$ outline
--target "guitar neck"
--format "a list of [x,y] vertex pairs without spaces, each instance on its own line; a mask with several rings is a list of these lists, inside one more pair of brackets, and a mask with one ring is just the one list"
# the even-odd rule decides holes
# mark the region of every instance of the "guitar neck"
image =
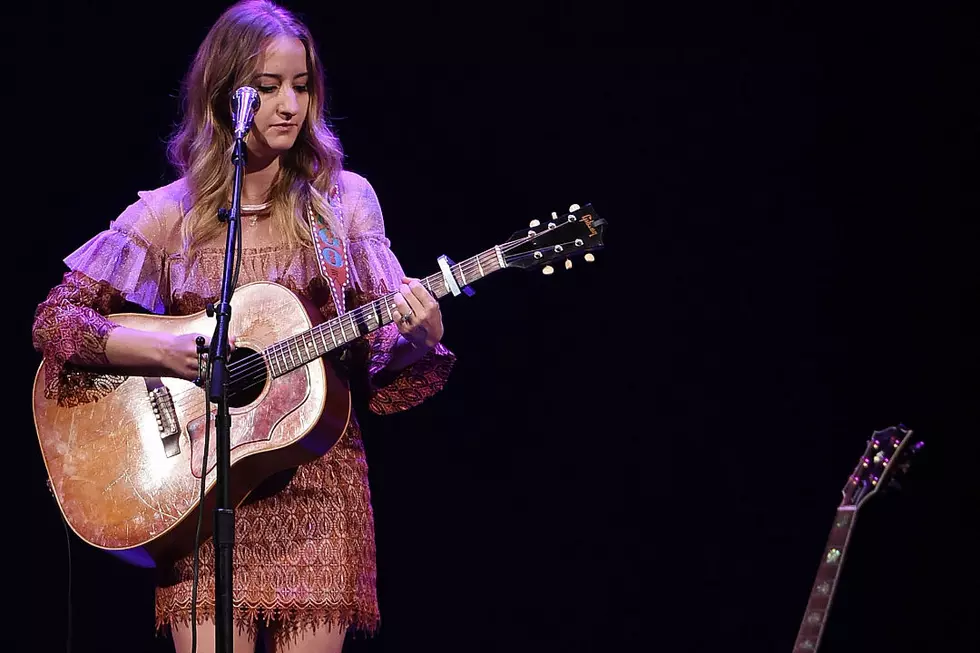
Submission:
[[830,610],[836,587],[857,512],[855,506],[840,506],[837,511],[810,594],[802,622],[796,638],[793,653],[816,653],[823,635],[827,616]]
[[[376,330],[392,322],[392,305],[397,293],[389,294],[318,325],[309,330],[278,342],[261,352],[273,376],[278,377],[302,366],[360,337]],[[461,288],[506,266],[499,247],[494,247],[449,268],[457,286]],[[443,273],[439,272],[419,281],[435,298],[439,299],[450,293],[451,289]]]

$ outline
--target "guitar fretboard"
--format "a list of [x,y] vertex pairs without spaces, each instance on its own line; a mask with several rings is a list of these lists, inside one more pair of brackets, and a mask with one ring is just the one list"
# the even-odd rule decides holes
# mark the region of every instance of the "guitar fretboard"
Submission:
[[852,529],[857,513],[855,506],[840,506],[837,511],[810,594],[802,622],[793,649],[793,653],[816,653],[823,634],[827,616],[829,612]]
[[[318,325],[307,331],[280,341],[261,352],[273,377],[278,377],[304,365],[331,351],[392,322],[392,306],[394,298],[398,293],[392,293]],[[454,279],[460,288],[504,267],[504,261],[499,247],[494,247],[449,268]],[[419,281],[438,300],[452,291],[443,274],[439,272]]]

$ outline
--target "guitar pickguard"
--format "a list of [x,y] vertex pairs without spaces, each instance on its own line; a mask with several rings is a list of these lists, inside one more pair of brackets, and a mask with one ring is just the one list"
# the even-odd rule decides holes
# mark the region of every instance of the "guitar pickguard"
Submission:
[[[304,366],[267,382],[267,386],[255,402],[247,406],[231,410],[231,450],[255,442],[268,442],[272,440],[275,429],[286,416],[300,408],[309,396],[311,387],[308,368]],[[203,461],[206,419],[204,414],[189,421],[187,428],[191,450],[191,471],[195,478],[201,478]],[[210,424],[211,430],[208,445],[208,473],[216,467],[216,443],[215,420],[217,409],[212,405]]]

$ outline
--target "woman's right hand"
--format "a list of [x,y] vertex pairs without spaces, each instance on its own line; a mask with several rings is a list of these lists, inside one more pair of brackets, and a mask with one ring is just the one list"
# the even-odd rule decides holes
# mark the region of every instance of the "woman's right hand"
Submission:
[[[106,344],[107,367],[121,374],[147,376],[164,376],[196,381],[200,372],[197,339],[201,337],[206,348],[210,342],[210,336],[193,333],[180,335],[154,331],[145,331],[119,326],[110,331]],[[235,338],[229,337],[230,351],[235,351]]]
[[[208,348],[210,344],[210,337],[202,334],[183,334],[179,335],[169,335],[165,340],[165,345],[162,350],[161,365],[168,371],[170,376],[192,381],[196,381],[200,374],[197,338],[203,338],[203,347]],[[233,352],[235,348],[235,339],[232,335],[229,339],[229,352]]]
[[177,335],[167,334],[161,339],[160,356],[160,365],[168,373],[165,375],[192,381],[198,380],[199,375],[199,358],[197,338],[203,336],[205,348],[209,345],[210,338],[201,334],[179,334]]

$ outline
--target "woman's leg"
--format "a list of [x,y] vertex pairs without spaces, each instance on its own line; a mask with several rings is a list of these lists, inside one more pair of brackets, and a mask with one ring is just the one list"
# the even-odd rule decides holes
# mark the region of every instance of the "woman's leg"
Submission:
[[[205,622],[197,626],[197,640],[196,653],[215,653],[215,628],[213,622]],[[181,625],[172,627],[172,634],[176,653],[191,653],[192,647],[192,633],[189,625]],[[255,653],[255,630],[244,633],[240,632],[236,625],[234,635],[233,649],[235,653]]]
[[281,643],[270,648],[271,653],[341,653],[344,644],[346,629],[332,626],[328,629],[326,626],[317,628],[314,633],[313,629],[299,631],[293,636],[288,638],[288,642]]

